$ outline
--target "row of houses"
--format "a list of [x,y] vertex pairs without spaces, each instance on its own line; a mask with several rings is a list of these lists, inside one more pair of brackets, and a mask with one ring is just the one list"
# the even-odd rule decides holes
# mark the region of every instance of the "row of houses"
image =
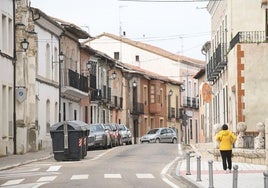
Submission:
[[80,120],[89,123],[122,123],[128,126],[134,136],[134,143],[138,143],[139,137],[152,128],[164,126],[177,128],[180,140],[187,144],[194,143],[212,142],[215,133],[213,127],[224,123],[228,124],[231,130],[238,133],[240,122],[247,124],[242,138],[246,138],[245,146],[252,147],[253,139],[258,133],[256,124],[267,120],[266,111],[268,105],[266,83],[268,79],[267,68],[267,24],[267,0],[250,0],[246,2],[242,0],[236,0],[208,1],[207,9],[211,16],[211,41],[205,42],[201,50],[204,55],[205,61],[174,54],[154,46],[128,39],[126,35],[117,36],[107,33],[94,37],[76,25],[48,15],[37,8],[31,7],[28,1],[2,0],[0,4],[1,15],[0,26],[0,78],[1,82],[0,93],[0,155],[23,153],[40,149],[51,145],[51,140],[49,132],[51,126],[59,121],[74,120]]
[[[119,123],[126,124],[130,129],[134,138],[134,143],[138,143],[139,137],[151,129],[157,127],[172,127],[178,130],[180,140],[189,143],[193,141],[197,142],[198,138],[197,130],[198,124],[198,81],[192,77],[204,66],[204,62],[187,57],[177,55],[147,44],[127,39],[126,36],[117,36],[107,33],[94,37],[76,25],[46,14],[37,8],[31,7],[28,0],[17,1],[13,0],[2,0],[0,4],[1,15],[0,26],[0,78],[1,82],[0,93],[0,155],[21,154],[51,146],[50,127],[59,121],[80,120],[89,123]],[[108,51],[100,48],[99,43],[104,48],[112,50]]]

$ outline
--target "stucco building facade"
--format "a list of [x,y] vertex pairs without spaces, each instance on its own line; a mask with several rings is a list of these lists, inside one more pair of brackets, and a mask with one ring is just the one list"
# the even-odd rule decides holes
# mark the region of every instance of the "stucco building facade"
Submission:
[[237,126],[239,122],[245,122],[247,126],[247,136],[253,136],[257,134],[255,125],[259,122],[264,122],[267,117],[266,110],[268,106],[268,101],[266,98],[268,90],[265,87],[268,77],[267,72],[268,45],[267,47],[267,10],[263,6],[264,4],[260,1],[251,0],[247,1],[238,0],[234,1],[230,0],[222,1],[210,1],[208,5],[208,10],[211,15],[211,48],[207,53],[208,59],[206,67],[207,80],[212,87],[212,100],[210,104],[210,113],[213,118],[209,123],[213,126],[215,124],[221,124],[225,123],[229,124],[231,130],[237,132]]

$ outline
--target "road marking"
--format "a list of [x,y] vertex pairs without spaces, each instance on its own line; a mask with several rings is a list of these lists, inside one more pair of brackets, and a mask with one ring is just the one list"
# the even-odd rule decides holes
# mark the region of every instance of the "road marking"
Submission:
[[147,173],[143,174],[139,173],[140,174],[136,174],[137,178],[144,179],[151,179],[156,178],[151,174],[147,174],[149,173],[145,174]]
[[47,171],[48,172],[57,171],[62,167],[60,166],[50,166]]
[[85,175],[82,174],[80,175],[73,175],[71,178],[71,180],[75,180],[88,179],[88,176],[90,175],[84,174]]
[[13,180],[10,180],[0,186],[7,186],[20,184],[21,182],[25,180],[26,179],[17,179]]
[[109,152],[110,152],[116,148],[110,148],[112,149],[107,150],[103,153],[102,153],[91,159],[91,160],[95,161],[93,160],[96,160],[100,158]]
[[121,175],[122,174],[104,174],[104,178],[120,178],[118,179],[122,178]]
[[178,157],[176,158],[164,167],[161,172],[162,180],[173,188],[181,188],[169,180],[168,179],[166,176],[168,170],[172,165],[173,164],[180,158]]
[[47,177],[42,177],[37,180],[37,182],[41,182],[54,181],[52,180],[56,179],[57,176],[45,176]]

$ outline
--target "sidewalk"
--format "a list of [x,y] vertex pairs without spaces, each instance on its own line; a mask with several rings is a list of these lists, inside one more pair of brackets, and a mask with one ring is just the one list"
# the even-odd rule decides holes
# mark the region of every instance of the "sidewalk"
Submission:
[[48,149],[44,150],[40,150],[36,152],[29,152],[22,155],[18,154],[16,155],[12,155],[0,157],[0,171],[4,170],[18,166],[30,163],[41,160],[47,159],[53,157],[53,153],[51,149]]
[[[214,160],[212,156],[207,155],[202,152],[202,154],[197,150],[195,150],[195,153],[192,153],[190,159],[190,175],[186,175],[187,171],[187,164],[186,159],[179,161],[176,171],[176,175],[182,177],[191,182],[200,188],[209,188],[207,187],[216,188],[226,188],[233,187],[233,168],[232,173],[227,174],[223,171],[222,164],[221,160],[217,161],[213,161]],[[238,166],[237,187],[240,188],[264,188],[264,176],[263,172],[266,172],[266,165],[258,165],[246,163],[241,163],[233,162],[233,167],[236,165]],[[201,156],[201,178],[197,181],[197,156]],[[212,178],[209,181],[209,162],[207,161],[212,161],[212,166],[213,172]]]

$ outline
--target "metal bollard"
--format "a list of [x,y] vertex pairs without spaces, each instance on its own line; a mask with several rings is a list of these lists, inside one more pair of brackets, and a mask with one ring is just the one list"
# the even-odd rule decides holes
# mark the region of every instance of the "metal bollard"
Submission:
[[233,170],[233,188],[237,188],[238,184],[238,165],[234,165]]
[[190,154],[188,151],[186,154],[186,175],[191,175],[190,168]]
[[268,188],[268,171],[264,171],[266,172],[263,172],[264,178],[264,188]]
[[196,181],[201,181],[201,156],[197,156],[197,177]]
[[213,181],[213,162],[211,159],[209,162],[208,160],[209,172],[209,188],[214,188]]

